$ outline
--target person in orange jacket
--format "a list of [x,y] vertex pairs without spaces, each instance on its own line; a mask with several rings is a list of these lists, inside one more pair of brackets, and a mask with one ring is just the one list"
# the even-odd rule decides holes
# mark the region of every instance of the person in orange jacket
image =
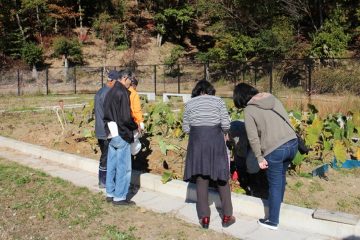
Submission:
[[130,103],[131,113],[134,120],[137,123],[139,127],[139,132],[141,132],[144,128],[144,120],[142,111],[141,106],[140,98],[136,90],[138,83],[137,79],[134,76],[131,80],[131,85],[128,90],[130,91]]
[[140,98],[136,90],[138,83],[137,79],[133,76],[131,80],[131,85],[128,90],[130,91],[130,102],[131,114],[134,120],[137,124],[138,126],[138,130],[134,132],[134,142],[131,146],[131,149],[132,155],[136,155],[140,150],[141,149],[141,145],[138,139],[141,135],[141,134],[144,129],[144,120],[142,111],[141,106]]

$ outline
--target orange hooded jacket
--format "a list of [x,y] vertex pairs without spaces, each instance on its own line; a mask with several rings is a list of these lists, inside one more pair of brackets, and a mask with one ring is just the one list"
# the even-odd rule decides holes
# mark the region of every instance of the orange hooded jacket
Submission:
[[131,114],[134,120],[138,125],[142,122],[144,121],[143,114],[141,109],[141,105],[140,98],[137,92],[134,88],[130,86],[128,90],[130,91],[130,102]]

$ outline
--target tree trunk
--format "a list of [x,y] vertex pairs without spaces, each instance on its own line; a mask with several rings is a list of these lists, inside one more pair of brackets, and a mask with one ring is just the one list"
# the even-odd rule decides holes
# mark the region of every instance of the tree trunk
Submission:
[[64,74],[65,82],[68,82],[68,60],[66,55],[63,56],[64,62]]
[[41,23],[39,15],[39,8],[40,7],[36,6],[36,13],[38,26],[39,28],[39,32],[40,42],[42,45],[43,41],[42,38],[42,34]]
[[323,7],[322,4],[322,0],[318,0],[318,4],[319,16],[319,28],[321,28],[323,24],[323,9],[322,11]]
[[80,13],[79,18],[80,26],[81,30],[83,28],[83,24],[82,19],[83,21],[82,16],[82,11],[81,4],[81,0],[78,1],[79,5],[79,15]]
[[58,21],[55,17],[55,23],[54,30],[56,34],[58,33],[58,29],[57,24],[58,26]]
[[157,42],[156,43],[158,47],[161,47],[162,41],[162,36],[159,32],[157,35]]
[[37,83],[38,81],[39,78],[38,77],[38,72],[34,63],[32,70],[32,77]]
[[16,18],[19,29],[23,37],[23,40],[25,40],[25,33],[22,27],[19,15],[17,14],[19,13],[14,14],[16,15]]

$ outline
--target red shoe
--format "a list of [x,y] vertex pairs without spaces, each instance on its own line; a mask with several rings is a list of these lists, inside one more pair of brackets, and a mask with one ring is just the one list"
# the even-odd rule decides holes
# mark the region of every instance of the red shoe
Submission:
[[236,220],[234,216],[228,216],[224,215],[223,217],[222,224],[223,227],[227,227],[233,224],[233,222],[234,224]]
[[235,181],[238,180],[238,175],[237,171],[234,171],[231,178],[233,178],[231,179]]
[[210,217],[202,217],[204,218],[200,219],[200,225],[203,227],[201,228],[208,229],[210,220]]

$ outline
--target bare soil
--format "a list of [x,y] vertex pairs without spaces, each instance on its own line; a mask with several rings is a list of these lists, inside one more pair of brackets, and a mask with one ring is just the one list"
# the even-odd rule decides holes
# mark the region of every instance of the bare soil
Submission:
[[[77,119],[74,124],[68,123],[63,131],[54,111],[50,110],[40,111],[33,111],[35,106],[56,105],[59,99],[64,99],[65,104],[85,102],[92,98],[92,95],[82,95],[77,97],[55,96],[45,97],[27,97],[23,98],[7,97],[2,97],[0,103],[0,109],[5,109],[5,111],[0,113],[0,135],[62,151],[94,159],[94,161],[98,161],[100,154],[99,149],[96,145],[94,140],[84,138],[83,131],[87,128],[91,130],[94,128],[85,124],[79,127],[79,119],[81,119],[81,108],[73,109],[65,109],[65,112],[72,111]],[[287,187],[285,195],[285,202],[291,204],[303,207],[312,208],[319,208],[337,211],[347,212],[353,214],[360,214],[360,177],[360,169],[335,171],[331,168],[327,174],[327,179],[321,179],[317,177],[302,177],[292,174],[287,177]],[[134,168],[143,171],[162,175],[165,169],[165,165],[169,165],[169,171],[173,171],[175,178],[182,179],[183,161],[176,159],[179,157],[170,151],[168,155],[164,156],[160,151],[156,136],[145,136],[142,140],[143,148],[140,154],[134,158],[133,164]],[[310,164],[304,164],[302,167],[302,173],[308,173],[321,163],[314,163]],[[239,190],[239,185],[236,181],[232,181],[231,185],[234,191]],[[183,140],[182,144],[185,148],[187,143]],[[172,139],[166,140],[171,143]]]

